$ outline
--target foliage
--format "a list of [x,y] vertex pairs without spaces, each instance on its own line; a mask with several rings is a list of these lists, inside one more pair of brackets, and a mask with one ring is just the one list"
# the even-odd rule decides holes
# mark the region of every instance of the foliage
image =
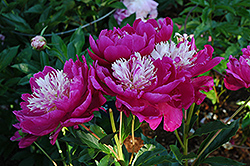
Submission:
[[[141,133],[139,120],[131,114],[127,117],[123,115],[120,129],[119,122],[121,117],[114,105],[113,100],[109,100],[104,107],[107,112],[100,110],[92,120],[76,130],[72,127],[64,128],[59,136],[57,146],[52,146],[49,142],[49,138],[45,136],[38,139],[37,143],[41,148],[33,144],[27,148],[19,150],[16,143],[9,140],[16,130],[11,126],[17,121],[12,111],[20,109],[21,94],[30,92],[29,79],[36,73],[43,70],[44,66],[52,66],[57,69],[62,69],[65,61],[71,59],[76,60],[76,55],[85,55],[88,65],[92,65],[93,61],[86,50],[89,46],[88,38],[90,34],[95,38],[104,29],[112,29],[119,26],[111,14],[104,18],[103,17],[114,9],[125,8],[123,4],[116,0],[97,0],[93,1],[87,0],[38,0],[26,0],[22,1],[16,0],[9,2],[2,0],[0,4],[0,33],[6,37],[0,47],[0,122],[1,126],[0,133],[0,154],[3,161],[11,160],[16,161],[20,166],[27,165],[53,165],[51,161],[45,156],[43,150],[57,163],[61,163],[65,165],[110,165],[121,166],[131,164],[132,166],[167,165],[171,166],[187,164],[188,159],[196,159],[194,165],[205,163],[216,165],[245,165],[224,157],[208,157],[209,154],[226,142],[234,135],[240,126],[240,118],[229,124],[218,121],[213,121],[203,125],[193,133],[190,132],[195,122],[198,118],[199,107],[193,105],[187,110],[188,117],[175,134],[181,133],[187,142],[195,137],[207,135],[198,152],[185,153],[185,147],[179,144],[171,145],[169,151],[153,139],[146,137]],[[250,23],[249,10],[250,4],[248,0],[226,0],[218,1],[192,0],[186,4],[183,0],[173,1],[159,0],[159,10],[164,11],[164,7],[171,3],[174,7],[181,6],[185,7],[178,18],[174,18],[173,22],[183,25],[180,30],[174,24],[174,32],[194,34],[198,49],[203,49],[204,44],[211,44],[215,50],[214,56],[220,56],[226,58],[215,68],[220,74],[224,72],[229,55],[238,55],[241,49],[249,45],[250,35]],[[124,160],[117,160],[117,156],[111,149],[117,152],[118,146],[115,140],[121,131],[121,143],[131,134],[131,129],[135,129],[135,135],[140,136],[144,142],[144,146],[140,148],[139,152],[134,154],[128,152],[123,144],[122,149]],[[30,44],[30,39],[44,31],[48,46],[52,49],[46,49],[42,51],[35,51]],[[128,24],[132,25],[135,19],[135,13],[122,21],[120,28]],[[109,108],[113,109],[114,125],[118,130],[114,132],[110,124]],[[211,100],[216,104],[218,96],[214,90],[206,93]],[[242,128],[249,129],[249,112],[242,121]],[[102,17],[102,19],[87,26],[85,25]],[[130,158],[134,158],[130,164]],[[213,143],[208,142],[213,139]],[[210,36],[212,40],[208,41]],[[95,136],[90,131],[96,134]]]

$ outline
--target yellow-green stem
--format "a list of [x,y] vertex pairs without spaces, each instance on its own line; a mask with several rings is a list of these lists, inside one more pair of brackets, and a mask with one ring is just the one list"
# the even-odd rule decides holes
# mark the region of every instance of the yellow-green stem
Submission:
[[[184,147],[183,151],[183,154],[186,155],[188,154],[188,141],[189,127],[192,117],[195,105],[195,103],[193,103],[190,107],[188,115],[186,122],[185,120],[184,129],[183,144],[183,149]],[[187,166],[188,166],[188,162],[186,159],[185,164]],[[186,110],[185,112],[187,112]]]
[[132,153],[130,158],[129,165],[132,163],[133,156],[134,154],[135,146],[135,142],[134,129],[135,115],[132,115],[133,119],[132,120],[131,132],[132,138]]
[[[119,140],[117,134],[115,134],[114,138],[117,146],[117,148],[119,160],[124,160],[123,157],[122,148],[119,142]],[[116,129],[114,119],[113,112],[111,108],[109,108],[109,112],[110,116],[111,126],[114,134],[115,133],[116,133]]]
[[181,139],[178,133],[177,129],[174,131],[177,138],[179,142],[183,149],[185,148],[185,147],[182,141],[181,140]]
[[[220,131],[219,129],[216,133],[206,145],[198,155],[197,157],[192,164],[192,166],[194,165],[201,155],[212,142],[219,134],[222,130],[221,128]],[[236,110],[235,113],[224,123],[226,124],[232,120],[230,119],[233,119],[246,105],[250,100],[250,96],[249,96],[243,105]]]
[[63,154],[63,151],[62,151],[59,143],[57,139],[56,141],[56,145],[58,149],[58,151],[62,159],[63,165],[66,166],[67,166],[66,161],[65,163],[65,158]]
[[52,160],[50,156],[45,152],[41,146],[39,146],[39,144],[35,142],[34,143],[45,155],[53,164],[55,166],[57,166],[56,162]]
[[120,119],[119,132],[119,141],[121,147],[123,143],[122,138],[122,113],[124,112],[120,111]]

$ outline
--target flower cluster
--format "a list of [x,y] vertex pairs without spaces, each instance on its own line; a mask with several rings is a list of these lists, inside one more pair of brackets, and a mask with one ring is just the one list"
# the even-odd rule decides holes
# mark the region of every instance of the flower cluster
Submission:
[[247,46],[247,48],[243,48],[242,51],[243,55],[241,56],[240,56],[239,60],[238,60],[231,55],[230,54],[229,61],[227,64],[228,69],[226,69],[226,76],[224,80],[225,86],[228,89],[233,90],[237,90],[244,87],[249,89],[250,85],[250,80],[249,76],[250,70],[250,46]]
[[22,148],[26,147],[33,143],[39,136],[50,134],[51,143],[54,144],[59,133],[63,127],[73,126],[90,121],[93,117],[93,111],[98,111],[98,108],[104,104],[106,100],[99,91],[95,91],[89,79],[89,75],[92,71],[88,69],[85,58],[83,56],[83,63],[78,59],[75,63],[71,59],[65,63],[63,70],[57,70],[51,67],[46,66],[43,71],[35,74],[30,80],[32,94],[27,93],[22,95],[23,102],[21,104],[22,110],[14,111],[19,123],[14,125],[18,130],[10,140],[19,140],[19,147]]
[[157,9],[158,3],[152,0],[122,0],[123,4],[128,8],[126,9],[117,9],[114,15],[114,16],[118,23],[120,25],[123,19],[129,17],[131,14],[136,13],[136,18],[140,18],[143,20],[147,19],[148,18],[154,19],[156,18],[158,14]]
[[130,112],[138,117],[140,121],[146,120],[152,129],[156,129],[163,119],[164,125],[164,129],[168,131],[173,131],[181,125],[182,121],[182,108],[187,109],[193,102],[200,104],[206,96],[201,91],[208,91],[212,89],[213,83],[212,77],[206,76],[196,77],[199,75],[211,69],[221,61],[221,57],[212,58],[213,48],[207,44],[203,50],[197,51],[193,37],[190,42],[186,35],[180,37],[183,39],[178,43],[169,40],[172,34],[173,26],[171,19],[166,18],[158,23],[153,18],[145,22],[140,19],[136,20],[132,27],[128,25],[121,29],[107,30],[102,31],[96,41],[96,43],[90,35],[90,44],[93,52],[89,51],[90,56],[95,60],[93,67],[95,72],[91,79],[95,88],[104,92],[104,94],[116,96],[116,105],[118,109],[128,115]]

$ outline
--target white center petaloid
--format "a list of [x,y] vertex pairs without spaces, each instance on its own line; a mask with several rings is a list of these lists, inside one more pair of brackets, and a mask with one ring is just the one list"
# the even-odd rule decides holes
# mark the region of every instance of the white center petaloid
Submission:
[[157,77],[155,75],[156,71],[152,61],[149,58],[145,56],[141,57],[140,53],[135,53],[135,56],[132,57],[128,60],[122,58],[118,60],[112,64],[113,75],[118,81],[118,82],[122,84],[124,89],[128,89],[126,88],[141,90],[151,85],[152,81]]
[[66,74],[61,70],[56,70],[56,72],[51,72],[47,74],[44,78],[39,78],[35,80],[35,81],[39,87],[38,89],[36,88],[33,89],[33,94],[31,95],[32,97],[28,99],[29,104],[28,107],[30,111],[37,112],[48,112],[52,111],[57,108],[56,107],[55,102],[56,101],[64,96],[69,96],[70,84],[71,81],[68,79]]
[[195,64],[193,63],[196,59],[197,58],[193,56],[196,54],[196,50],[192,50],[190,49],[191,45],[190,45],[188,40],[185,39],[188,37],[184,36],[183,38],[184,38],[183,42],[180,43],[178,47],[176,46],[178,45],[173,42],[174,41],[162,42],[156,45],[154,50],[153,50],[151,54],[152,58],[156,59],[160,58],[161,59],[166,56],[171,58],[173,61],[176,67],[191,66],[192,66]]

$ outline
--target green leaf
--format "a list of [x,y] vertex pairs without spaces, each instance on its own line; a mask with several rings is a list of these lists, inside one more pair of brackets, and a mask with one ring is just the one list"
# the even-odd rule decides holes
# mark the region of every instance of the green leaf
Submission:
[[[73,34],[70,39],[70,42],[72,42],[75,48],[75,54],[80,55],[78,56],[82,56],[80,54],[82,51],[82,49],[85,43],[85,36],[82,29],[80,28],[78,28]],[[76,58],[76,55],[74,55],[74,58]],[[68,52],[69,54],[69,51]]]
[[221,156],[219,157],[212,157],[205,159],[202,163],[212,164],[210,165],[215,166],[227,166],[225,165],[235,166],[246,165],[246,164],[238,162],[239,161],[235,161],[229,158],[221,157]]
[[169,146],[171,150],[175,156],[176,158],[179,162],[180,164],[182,162],[182,158],[183,156],[179,149],[176,145],[171,145]]
[[226,5],[215,5],[215,9],[223,9],[232,13],[235,15],[236,15],[236,13],[235,9],[230,6]]
[[193,135],[188,138],[190,139],[196,136],[199,136],[210,133],[214,131],[216,131],[220,129],[227,129],[231,127],[224,124],[224,123],[218,120],[214,121],[212,121],[202,125],[201,127],[197,129]]
[[[241,119],[238,119],[234,121],[228,126],[231,127],[227,129],[223,129],[213,141],[206,149],[201,155],[200,157],[195,164],[195,166],[197,166],[212,152],[222,145],[230,140],[232,136],[234,136],[237,131],[239,127],[239,120]],[[198,153],[200,152],[211,139],[216,133],[217,132],[212,132],[202,143],[200,146]]]
[[63,59],[61,60],[65,60],[68,59],[67,52],[67,48],[65,44],[62,39],[58,36],[54,34],[52,34],[52,43],[54,47],[50,50],[52,50],[58,53],[56,54]]
[[136,13],[132,14],[128,17],[124,19],[123,20],[121,23],[120,27],[123,27],[127,25],[128,24],[132,26],[136,18],[136,14],[134,14]]
[[111,29],[111,30],[115,27],[119,27],[119,26],[116,20],[112,14],[109,19],[108,26],[109,24],[109,29]]
[[107,155],[103,157],[100,161],[98,165],[99,166],[111,166],[114,161],[114,157],[110,155]]
[[71,42],[67,45],[67,51],[68,59],[73,59],[71,60],[76,61],[76,50],[74,46],[74,44],[75,43]]
[[13,77],[15,78],[11,78],[6,81],[4,85],[4,86],[11,87],[15,85],[19,82],[21,78],[19,77]]
[[17,69],[26,74],[35,73],[39,71],[39,69],[35,66],[30,63],[18,63],[20,64],[15,64],[10,67],[12,67]]
[[242,130],[243,129],[249,125],[250,125],[250,112],[247,112],[244,118],[243,119],[242,124],[241,128],[242,126]]
[[43,6],[41,4],[37,4],[33,6],[24,12],[25,13],[36,13],[41,14],[44,10]]
[[23,85],[21,86],[29,84],[29,82],[30,78],[34,75],[33,74],[32,72],[31,74],[29,74],[20,79],[20,80],[17,85]]
[[175,158],[168,154],[166,149],[154,139],[152,139],[148,138],[143,135],[141,135],[141,139],[142,138],[144,142],[144,146],[139,150],[137,154],[136,154],[132,163],[132,166],[140,166],[152,165],[152,163],[156,164],[165,163],[174,163],[178,161]]
[[88,147],[86,148],[80,152],[79,156],[78,161],[82,163],[88,164],[88,160],[89,162],[92,158],[93,159],[99,154],[100,150],[89,148]]
[[40,54],[40,59],[41,67],[44,68],[44,66],[49,66],[49,58],[47,54],[43,51],[41,51]]
[[[133,115],[131,114],[130,113],[129,117],[123,116],[124,117],[122,123],[123,123],[122,126],[122,130],[121,128],[122,134],[122,140],[124,141],[128,136],[131,132],[132,127],[132,123]],[[139,120],[135,115],[134,126],[134,131],[135,131],[140,127],[141,123],[140,124]]]
[[95,124],[93,124],[90,126],[90,130],[94,132],[99,138],[102,138],[107,135],[103,129],[99,126]]
[[10,64],[15,56],[16,56],[19,46],[14,46],[16,47],[12,47],[4,50],[0,53],[0,71],[1,71],[9,65],[10,65]]
[[118,9],[127,9],[127,7],[122,3],[124,2],[117,2],[113,3],[107,6],[110,7]]
[[15,26],[15,30],[22,32],[28,33],[32,33],[33,31],[30,27],[28,23],[21,17],[18,15],[11,13],[2,13],[3,16],[12,22],[12,26],[13,25]]
[[98,142],[104,144],[108,145],[112,145],[112,139],[115,135],[116,134],[118,133],[112,133],[110,134],[109,134],[101,138]]

